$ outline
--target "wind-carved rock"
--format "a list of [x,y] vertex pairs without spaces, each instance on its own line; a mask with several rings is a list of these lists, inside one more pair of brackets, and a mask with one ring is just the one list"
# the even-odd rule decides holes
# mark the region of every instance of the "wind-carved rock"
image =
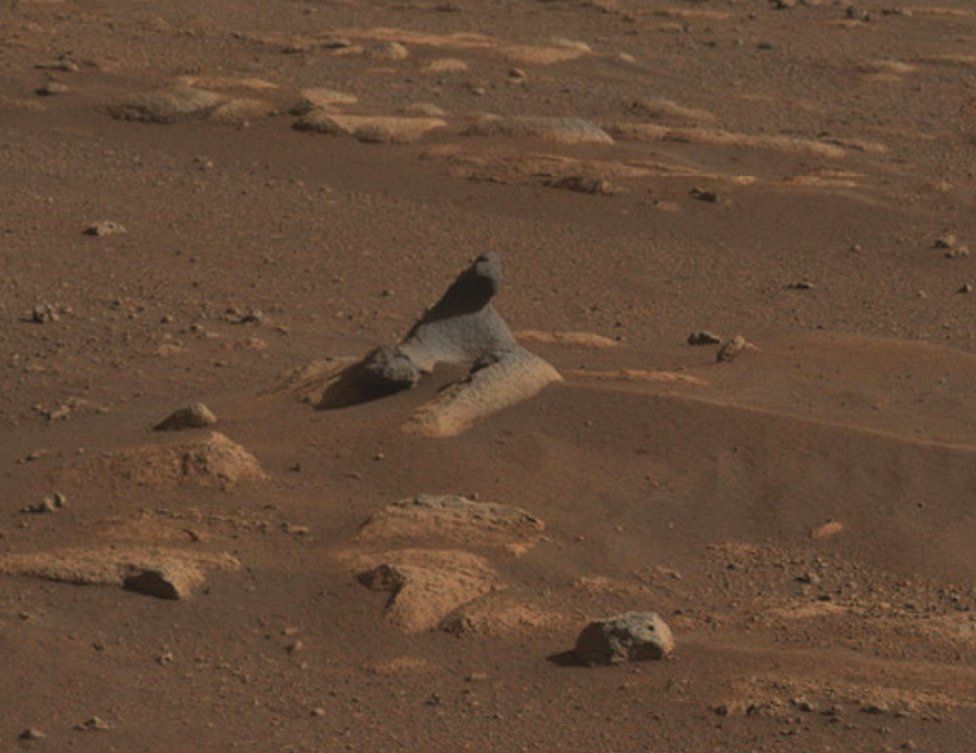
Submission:
[[432,372],[437,363],[493,363],[520,347],[505,322],[490,303],[500,288],[502,275],[500,259],[496,254],[488,253],[481,256],[457,278],[440,299],[412,328],[400,344],[392,346],[381,346],[369,354],[365,361],[367,374],[382,385],[394,388],[413,387],[423,375]]
[[435,399],[420,407],[404,427],[410,433],[434,437],[452,436],[462,432],[481,419],[535,395],[547,385],[562,379],[553,367],[518,344],[508,326],[491,304],[500,287],[502,276],[500,258],[494,252],[481,255],[455,280],[438,302],[423,315],[399,344],[376,348],[327,387],[319,408],[335,408],[413,387],[441,363],[470,366],[468,376],[444,389]]

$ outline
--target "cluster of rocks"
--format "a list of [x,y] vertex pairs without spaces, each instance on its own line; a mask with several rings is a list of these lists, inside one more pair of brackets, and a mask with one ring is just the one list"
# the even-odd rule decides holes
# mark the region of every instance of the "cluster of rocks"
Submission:
[[67,497],[59,491],[51,495],[47,495],[39,502],[35,504],[25,506],[19,510],[23,513],[34,514],[54,513],[59,511],[67,505]]
[[719,335],[706,330],[691,332],[687,339],[687,343],[692,346],[721,345],[716,353],[716,361],[720,363],[729,362],[735,359],[747,350],[755,350],[756,346],[749,342],[741,334],[725,340]]

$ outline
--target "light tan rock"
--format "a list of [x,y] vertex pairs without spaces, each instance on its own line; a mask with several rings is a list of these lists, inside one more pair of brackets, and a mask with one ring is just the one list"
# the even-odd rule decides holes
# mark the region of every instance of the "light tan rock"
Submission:
[[373,143],[410,143],[418,140],[430,132],[444,127],[448,124],[441,118],[353,115],[333,113],[322,110],[315,110],[302,117],[295,125],[296,129],[333,135],[346,132],[362,142]]

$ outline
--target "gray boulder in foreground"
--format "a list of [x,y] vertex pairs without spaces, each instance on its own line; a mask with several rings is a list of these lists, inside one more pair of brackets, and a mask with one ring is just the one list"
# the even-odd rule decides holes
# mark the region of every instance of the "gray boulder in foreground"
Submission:
[[588,665],[608,665],[632,661],[661,660],[673,651],[675,644],[670,628],[656,612],[628,612],[617,616],[592,622],[584,628],[577,639],[574,653],[581,663]]

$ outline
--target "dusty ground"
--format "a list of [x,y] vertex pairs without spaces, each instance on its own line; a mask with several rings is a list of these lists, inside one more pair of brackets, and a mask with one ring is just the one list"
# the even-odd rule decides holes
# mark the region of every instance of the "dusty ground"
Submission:
[[[966,0],[883,2],[621,0],[413,3],[371,1],[14,0],[0,5],[0,744],[0,751],[200,751],[972,751],[976,746],[976,518],[972,509],[976,470],[976,268],[966,246],[976,244],[976,9]],[[595,332],[618,345],[525,342],[566,378],[453,439],[404,435],[403,421],[449,377],[439,374],[416,390],[344,410],[315,410],[304,385],[281,376],[318,359],[355,355],[397,338],[473,257],[490,248],[504,254],[507,281],[496,305],[515,330]],[[678,647],[671,660],[607,668],[576,667],[566,653],[587,620],[633,609],[658,611],[673,629]],[[463,494],[525,510],[546,527],[438,528],[377,510],[422,493]],[[166,601],[121,587],[131,564],[176,572],[187,598]],[[217,431],[151,432],[170,411],[203,400],[218,417]],[[685,339],[702,329],[756,344],[728,363]],[[149,92],[192,85],[196,111],[161,113]],[[356,573],[379,566],[412,579],[397,601]],[[572,116],[590,123],[571,127],[516,116]],[[57,492],[66,498],[47,512],[21,512]],[[128,232],[90,236],[85,229],[108,220]]]

